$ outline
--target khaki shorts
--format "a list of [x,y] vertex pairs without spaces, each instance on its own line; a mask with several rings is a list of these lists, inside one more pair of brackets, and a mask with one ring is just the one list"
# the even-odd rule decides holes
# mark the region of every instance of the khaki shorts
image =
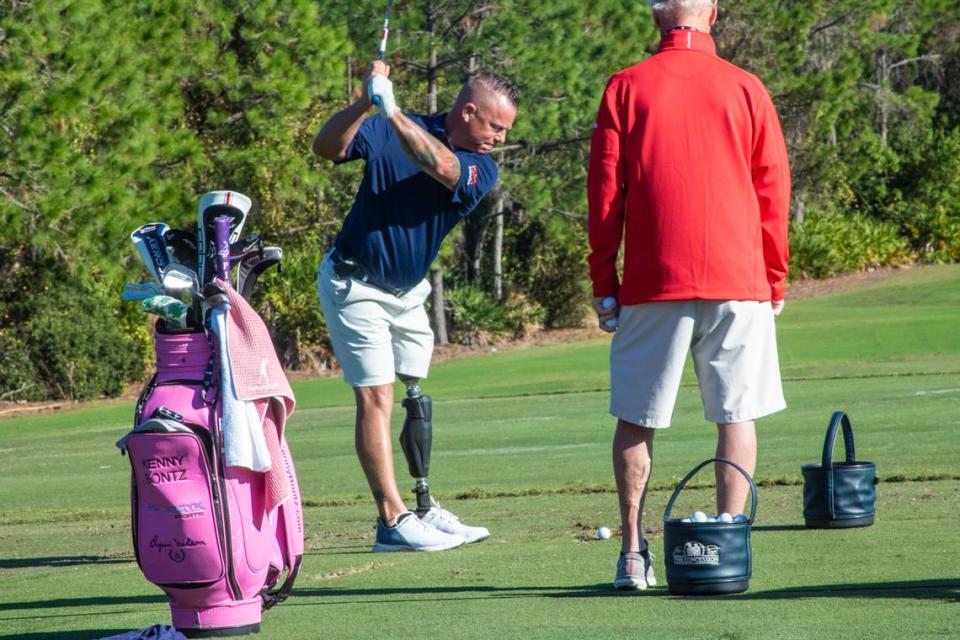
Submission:
[[335,355],[344,373],[344,381],[356,387],[392,384],[397,373],[423,379],[428,373],[434,342],[434,337],[423,305],[432,288],[425,279],[404,295],[399,297],[353,278],[341,279],[335,274],[330,259],[327,255],[321,264],[318,276],[318,290],[320,302]]
[[739,301],[684,300],[657,302],[626,306],[621,309],[618,329],[613,337],[610,356],[611,390],[610,412],[613,416],[633,424],[655,428],[669,427],[688,351],[692,350],[706,420],[718,423],[733,423],[754,420],[785,408],[778,361],[774,317],[769,302]]

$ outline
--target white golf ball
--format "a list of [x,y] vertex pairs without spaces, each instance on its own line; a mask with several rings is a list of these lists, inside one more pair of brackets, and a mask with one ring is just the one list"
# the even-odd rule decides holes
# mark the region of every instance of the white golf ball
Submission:
[[606,540],[611,538],[612,534],[610,529],[606,527],[601,527],[597,529],[596,535],[597,539],[602,540]]
[[690,519],[693,522],[708,522],[708,517],[704,512],[696,511],[691,514]]
[[611,329],[617,328],[620,320],[616,317],[612,317],[604,321],[604,326]]
[[610,309],[617,305],[617,300],[613,296],[609,296],[604,298],[601,304],[603,309]]
[[732,515],[728,513],[721,513],[717,518],[717,522],[728,523],[732,523],[734,520]]
[[749,517],[742,513],[741,514],[737,514],[733,519],[734,522],[736,522],[740,523],[749,521]]
[[684,518],[680,521],[683,523],[690,523],[691,521],[692,520],[688,517],[689,518]]

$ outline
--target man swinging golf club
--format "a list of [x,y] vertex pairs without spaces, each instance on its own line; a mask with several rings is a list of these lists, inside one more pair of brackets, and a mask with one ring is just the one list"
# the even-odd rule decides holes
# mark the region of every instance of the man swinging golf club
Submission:
[[[519,94],[510,80],[491,74],[478,74],[465,83],[449,112],[430,116],[405,114],[397,107],[387,65],[378,60],[372,63],[362,96],[329,119],[314,139],[313,150],[317,156],[337,162],[365,159],[364,175],[352,207],[330,251],[323,257],[318,276],[319,297],[334,350],[347,382],[353,386],[357,406],[355,440],[358,456],[379,512],[374,551],[438,551],[485,539],[489,534],[486,528],[466,526],[430,498],[428,483],[431,435],[431,402],[417,383],[428,374],[434,337],[423,305],[431,289],[425,277],[446,235],[496,184],[499,172],[489,154],[496,144],[502,143],[516,116]],[[407,397],[403,402],[407,415],[400,438],[411,475],[416,479],[417,513],[408,512],[395,481],[390,434],[395,374],[407,385]],[[373,103],[379,105],[379,115],[367,117]]]

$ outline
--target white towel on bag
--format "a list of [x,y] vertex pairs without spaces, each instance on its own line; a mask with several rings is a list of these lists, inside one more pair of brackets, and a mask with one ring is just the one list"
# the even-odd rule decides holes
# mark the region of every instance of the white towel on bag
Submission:
[[262,416],[259,415],[254,402],[241,400],[238,395],[230,361],[228,344],[227,317],[230,308],[229,304],[221,304],[211,310],[211,326],[217,337],[218,352],[220,367],[221,404],[222,406],[221,429],[223,436],[225,466],[236,466],[248,468],[256,472],[268,472],[271,468],[271,456],[264,437]]

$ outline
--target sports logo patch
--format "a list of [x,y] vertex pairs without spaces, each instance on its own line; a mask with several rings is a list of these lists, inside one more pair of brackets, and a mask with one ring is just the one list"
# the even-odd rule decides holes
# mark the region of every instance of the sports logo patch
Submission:
[[478,169],[476,165],[468,165],[468,172],[467,185],[470,186],[476,185],[478,181]]

